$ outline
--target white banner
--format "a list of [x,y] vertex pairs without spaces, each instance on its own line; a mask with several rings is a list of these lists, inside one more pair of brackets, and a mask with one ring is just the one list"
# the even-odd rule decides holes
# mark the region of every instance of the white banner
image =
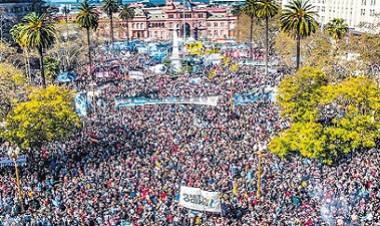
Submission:
[[161,99],[150,99],[142,97],[131,98],[121,99],[115,99],[115,107],[118,108],[122,107],[141,106],[147,105],[168,104],[188,104],[203,105],[216,106],[218,102],[220,96],[207,96],[205,97],[169,97]]
[[221,205],[219,197],[219,192],[212,192],[204,191],[198,188],[189,187],[185,186],[181,186],[180,191],[180,196],[179,205],[187,208],[200,211],[204,211],[220,213],[221,211]]

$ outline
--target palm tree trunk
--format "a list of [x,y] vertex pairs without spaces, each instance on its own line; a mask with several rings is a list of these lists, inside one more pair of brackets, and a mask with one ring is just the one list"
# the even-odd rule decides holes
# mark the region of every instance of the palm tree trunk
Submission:
[[31,71],[30,67],[31,69],[30,65],[30,61],[29,52],[27,48],[25,51],[26,55],[26,59],[27,65],[26,65],[28,73],[27,75],[29,79],[30,85],[32,82]]
[[250,56],[252,60],[253,58],[253,22],[254,18],[255,17],[251,16],[250,21]]
[[297,35],[297,47],[296,62],[296,70],[298,70],[300,66],[300,57],[301,51],[300,47],[301,43],[301,37],[298,33]]
[[115,43],[114,42],[113,26],[113,17],[111,12],[110,17],[110,30],[111,44]]
[[129,41],[129,22],[128,24],[129,20],[127,18],[126,22],[127,28],[127,44]]
[[90,30],[91,29],[87,28],[87,37],[88,51],[89,67],[90,67],[89,69],[89,73],[92,78],[93,81],[94,79],[92,73],[92,63],[91,48],[90,34]]
[[268,72],[269,56],[269,17],[265,17],[266,21],[265,20],[266,24],[265,39],[266,44],[265,42],[266,49],[265,62],[266,60],[265,65],[265,74],[267,78],[268,76]]
[[25,67],[25,71],[26,75],[28,78],[29,80],[29,75],[28,68],[27,57],[26,52],[23,48],[24,61]]
[[40,67],[41,71],[42,83],[43,87],[46,88],[46,82],[44,68],[44,64],[43,60],[44,62],[43,48],[41,47],[39,47],[38,52],[39,50],[40,60]]
[[236,40],[239,41],[240,37],[240,29],[239,31],[240,25],[240,15],[237,15],[237,23],[236,27],[237,25],[236,30]]

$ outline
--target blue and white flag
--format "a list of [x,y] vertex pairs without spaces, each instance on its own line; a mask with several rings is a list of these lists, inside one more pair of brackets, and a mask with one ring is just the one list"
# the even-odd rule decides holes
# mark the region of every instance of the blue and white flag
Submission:
[[80,92],[75,98],[75,109],[78,115],[82,116],[86,116],[87,114],[87,110],[89,106],[88,98],[87,97],[87,93],[85,92]]
[[[0,167],[11,166],[15,165],[14,164],[14,161],[8,157],[2,157],[4,158],[0,158]],[[18,165],[26,165],[27,157],[26,155],[22,155],[16,160],[17,164]]]
[[58,75],[56,79],[56,82],[59,83],[64,83],[71,82],[75,81],[75,80],[77,76],[77,74],[75,72],[71,71],[67,72],[63,72]]
[[169,104],[186,104],[203,105],[216,106],[220,97],[221,96],[208,96],[206,97],[169,97],[161,99],[152,99],[141,97],[134,97],[122,99],[115,99],[115,108],[118,109],[122,107],[142,106],[147,105]]
[[270,93],[244,93],[238,94],[240,93],[237,93],[233,94],[233,101],[235,106],[251,104],[256,102],[259,101],[271,101],[272,99],[272,94]]

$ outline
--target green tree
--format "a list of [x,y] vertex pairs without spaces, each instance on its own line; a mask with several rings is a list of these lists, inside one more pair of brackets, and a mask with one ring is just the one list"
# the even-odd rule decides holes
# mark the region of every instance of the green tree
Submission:
[[60,70],[60,62],[58,59],[51,57],[46,57],[44,60],[45,67],[47,80],[51,82],[52,83],[54,82]]
[[20,47],[22,49],[23,53],[24,62],[26,75],[27,75],[29,79],[31,78],[30,67],[29,53],[29,49],[28,47],[25,39],[22,39],[21,33],[23,24],[20,23],[13,26],[10,31],[12,38]]
[[346,37],[347,34],[349,30],[348,24],[341,18],[335,18],[328,22],[324,28],[325,30],[330,36],[332,38],[337,42],[345,37]]
[[237,18],[237,22],[235,30],[236,40],[240,40],[240,34],[239,30],[240,24],[240,17],[242,13],[242,5],[238,4],[234,5],[233,6],[233,7],[231,11],[232,15],[236,16]]
[[[83,43],[87,43],[87,39],[85,30],[79,30],[81,29],[77,23],[71,23],[69,24],[60,24],[56,25],[56,30],[57,36],[56,40],[54,44],[47,53],[47,56],[55,59],[60,62],[60,67],[63,71],[78,70],[79,67],[83,67],[83,65],[88,65],[87,44],[83,46]],[[71,31],[68,36],[66,33],[67,30]],[[69,29],[65,28],[69,25]]]
[[321,71],[317,69],[310,67],[305,67],[301,69],[293,76],[288,76],[282,80],[278,87],[277,102],[280,107],[282,117],[283,117],[292,122],[301,121],[311,121],[315,119],[317,114],[316,102],[321,94],[321,86],[327,85],[328,81],[327,76]]
[[95,6],[89,4],[88,0],[84,0],[81,4],[79,10],[79,12],[76,18],[77,22],[79,26],[86,29],[87,36],[88,52],[88,57],[90,69],[90,74],[92,70],[92,63],[91,44],[90,31],[91,29],[96,30],[98,26],[99,16],[96,10]]
[[68,16],[71,10],[67,7],[67,6],[66,4],[63,8],[63,13],[65,16],[65,21],[67,25],[68,22]]
[[135,9],[132,7],[127,6],[129,5],[124,5],[121,10],[120,15],[119,13],[120,18],[126,22],[127,26],[127,41],[129,41],[129,20],[134,18],[135,14]]
[[273,0],[259,0],[257,4],[257,17],[266,19],[265,20],[265,41],[266,55],[265,59],[266,63],[265,70],[265,74],[268,78],[268,72],[269,52],[269,19],[275,16],[278,12],[279,7],[278,7],[277,3]]
[[250,17],[250,32],[249,36],[250,44],[250,54],[252,58],[253,56],[253,28],[254,20],[257,14],[256,14],[257,12],[258,0],[247,0],[245,3],[245,4],[242,9],[243,12]]
[[46,84],[44,68],[44,53],[45,49],[49,48],[54,42],[55,38],[55,30],[54,26],[52,22],[46,18],[46,14],[39,15],[33,12],[25,16],[22,20],[22,22],[19,28],[19,38],[26,47],[31,48],[37,48],[40,58],[40,65],[42,81],[43,86],[46,87]]
[[[352,37],[349,41],[348,47],[350,52],[358,55],[356,61],[359,61],[362,68],[362,72],[371,77],[375,79],[380,85],[380,60],[379,62],[380,54],[380,39],[379,35],[365,33],[358,37]],[[345,42],[340,42],[343,43]]]
[[297,42],[296,61],[296,69],[298,70],[300,66],[300,61],[301,39],[309,36],[316,31],[318,27],[318,23],[316,22],[315,18],[317,14],[314,10],[314,6],[311,5],[308,0],[294,0],[287,5],[286,5],[284,9],[280,18],[281,22],[281,29],[284,31],[289,33],[294,36]]
[[10,64],[6,63],[0,63],[0,97],[1,95],[0,102],[0,124],[4,120],[7,115],[12,109],[14,105],[17,101],[17,97],[25,91],[25,87],[26,83],[25,77],[21,71]]
[[102,4],[104,5],[102,7],[104,12],[106,13],[110,20],[110,35],[111,43],[115,42],[114,41],[113,23],[113,14],[119,11],[119,5],[117,0],[103,0]]
[[39,148],[45,144],[55,141],[63,141],[73,132],[80,127],[80,122],[79,118],[73,109],[73,101],[74,93],[68,89],[56,86],[50,86],[46,88],[35,88],[29,95],[27,101],[17,103],[16,105],[6,118],[5,125],[5,129],[1,134],[3,138],[16,144],[23,149],[32,148]]
[[317,69],[307,68],[302,68],[294,76],[286,78],[281,82],[277,98],[281,110],[282,116],[289,120],[290,127],[282,131],[272,139],[269,148],[272,152],[282,157],[287,156],[290,152],[295,152],[305,157],[310,158],[320,159],[327,163],[332,163],[337,159],[348,153],[359,150],[364,150],[376,147],[376,143],[380,137],[380,90],[374,81],[364,76],[352,77],[346,79],[340,82],[329,84],[325,81],[327,76]]
[[42,13],[42,12],[45,8],[45,6],[46,2],[42,0],[32,0],[31,3],[31,8],[33,12]]
[[[312,37],[310,36],[304,39],[301,44],[301,50],[303,57],[303,66],[307,66],[316,67],[322,70],[328,77],[329,81],[333,81],[337,82],[354,75],[357,75],[360,70],[362,74],[373,75],[370,71],[363,70],[367,64],[365,61],[360,61],[359,53],[363,52],[366,55],[366,46],[362,46],[362,42],[358,40],[352,40],[349,38],[349,42],[338,42],[335,49],[330,37],[324,32],[317,30]],[[280,62],[286,67],[291,68],[293,64],[292,57],[294,54],[294,50],[296,47],[296,41],[286,34],[281,31],[275,38],[274,51],[279,55]],[[357,55],[357,58],[347,58],[347,53],[351,53]],[[374,63],[369,64],[371,68],[376,69],[378,64],[375,60]],[[371,50],[367,50],[375,53],[376,45],[373,45]],[[353,43],[358,47],[358,50],[354,50]],[[374,59],[376,54],[369,56]]]

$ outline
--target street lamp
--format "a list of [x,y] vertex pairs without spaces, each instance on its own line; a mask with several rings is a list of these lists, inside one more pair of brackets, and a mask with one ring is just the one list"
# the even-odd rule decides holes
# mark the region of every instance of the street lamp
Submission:
[[97,84],[94,79],[93,81],[91,81],[90,85],[90,89],[92,93],[92,97],[91,95],[92,101],[92,109],[91,109],[93,114],[96,116],[97,116],[98,108],[97,110],[96,95],[96,90]]
[[257,179],[257,188],[256,197],[259,201],[261,194],[261,186],[262,168],[262,160],[265,155],[265,151],[267,148],[267,147],[266,143],[262,144],[259,144],[257,150],[258,148],[258,152],[256,154],[258,157],[258,162]]
[[16,184],[18,195],[19,200],[21,207],[22,212],[24,212],[23,199],[23,193],[21,189],[21,186],[19,174],[17,162],[18,159],[20,154],[20,150],[18,146],[11,147],[13,146],[9,145],[7,148],[7,153],[10,159],[13,161],[15,169],[16,179]]
[[0,7],[0,42],[3,42],[3,32],[4,22],[6,18],[5,17],[5,9],[4,7]]

